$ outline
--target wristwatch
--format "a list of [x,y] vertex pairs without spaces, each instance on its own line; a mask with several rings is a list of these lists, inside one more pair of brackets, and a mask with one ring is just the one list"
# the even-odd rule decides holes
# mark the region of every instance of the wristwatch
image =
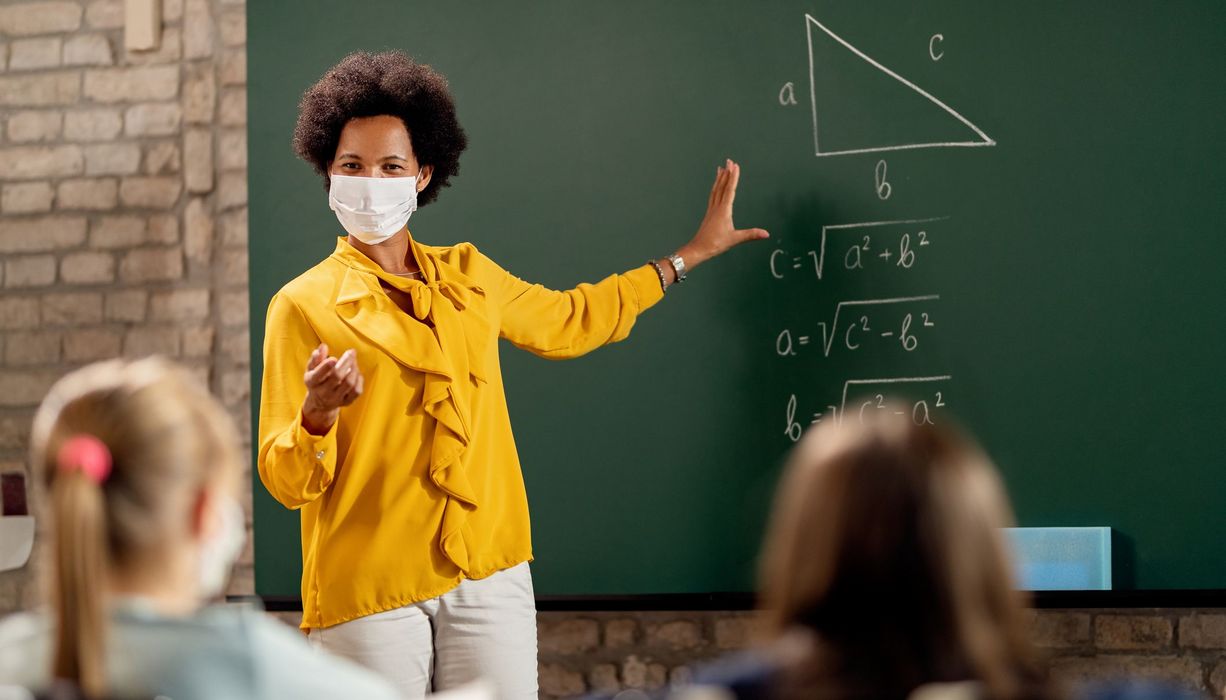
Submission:
[[682,257],[673,253],[666,258],[672,265],[676,273],[676,282],[683,282],[686,278],[686,268],[685,263]]

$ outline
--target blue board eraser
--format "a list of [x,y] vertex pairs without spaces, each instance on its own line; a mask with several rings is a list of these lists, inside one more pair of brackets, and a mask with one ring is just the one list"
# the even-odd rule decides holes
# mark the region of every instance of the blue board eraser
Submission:
[[1020,589],[1032,591],[1061,590],[1110,590],[1112,586],[1111,571],[1111,527],[1027,527],[1023,528],[1006,528],[1006,534],[1011,547]]

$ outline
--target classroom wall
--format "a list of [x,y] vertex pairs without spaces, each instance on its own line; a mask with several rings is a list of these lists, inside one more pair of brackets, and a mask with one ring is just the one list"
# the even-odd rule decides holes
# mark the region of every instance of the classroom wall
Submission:
[[[242,0],[164,0],[161,46],[150,52],[130,53],[123,48],[123,0],[57,0],[0,4],[0,471],[27,470],[27,438],[33,410],[52,382],[68,370],[99,358],[159,353],[179,359],[199,375],[225,403],[246,437],[250,426],[248,357],[245,7]],[[34,602],[36,563],[24,570],[0,573],[0,614]],[[232,591],[253,591],[250,550],[240,564]]]
[[[70,369],[98,358],[160,352],[188,364],[221,397],[249,441],[248,395],[245,20],[243,0],[165,0],[162,48],[141,55],[122,49],[122,0],[55,1],[0,5],[0,471],[25,470],[29,422],[37,402],[54,380]],[[541,695],[559,697],[594,690],[654,686],[685,678],[700,661],[744,647],[752,634],[752,615],[732,612],[541,613]],[[1045,610],[1034,613],[1034,635],[1053,658],[1057,675],[1074,680],[1127,671],[1157,675],[1222,696],[1226,685],[1226,610]],[[35,566],[0,574],[0,614],[36,603]],[[238,564],[232,594],[253,591],[250,549]],[[294,624],[296,614],[279,616]]]

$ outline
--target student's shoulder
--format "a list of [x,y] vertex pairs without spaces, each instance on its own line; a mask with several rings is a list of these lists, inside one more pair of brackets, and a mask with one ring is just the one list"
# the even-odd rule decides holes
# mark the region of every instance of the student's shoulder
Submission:
[[21,612],[0,619],[0,684],[14,684],[32,687],[39,685],[47,674],[47,649],[52,629],[52,621],[49,616],[38,612]]
[[265,613],[244,610],[244,626],[250,637],[253,657],[256,661],[258,673],[268,697],[322,698],[345,697],[370,698],[376,700],[397,698],[394,689],[384,680],[372,672],[346,660],[320,652],[312,648],[300,632],[270,618]]

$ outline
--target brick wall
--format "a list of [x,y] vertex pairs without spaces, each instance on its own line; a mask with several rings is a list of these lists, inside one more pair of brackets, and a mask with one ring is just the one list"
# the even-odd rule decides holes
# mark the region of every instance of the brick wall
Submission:
[[[0,3],[0,471],[27,470],[27,438],[33,410],[51,383],[67,371],[96,359],[157,353],[174,357],[197,373],[225,403],[249,442],[249,397],[247,279],[245,8],[242,0],[164,0],[161,46],[148,52],[126,52],[123,45],[123,0],[56,1]],[[36,564],[21,571],[0,573],[0,613],[37,599]],[[251,560],[247,551],[234,583],[235,592],[252,591]]]
[[[755,618],[749,613],[708,612],[650,613],[539,613],[541,697],[564,697],[591,691],[612,691],[624,688],[655,688],[672,681],[687,679],[697,664],[747,646],[754,636]],[[1160,679],[1219,697],[1226,697],[1226,610],[1132,609],[1128,610],[1045,610],[1031,612],[1032,635],[1050,662],[1053,676],[1071,685],[1124,675]]]

